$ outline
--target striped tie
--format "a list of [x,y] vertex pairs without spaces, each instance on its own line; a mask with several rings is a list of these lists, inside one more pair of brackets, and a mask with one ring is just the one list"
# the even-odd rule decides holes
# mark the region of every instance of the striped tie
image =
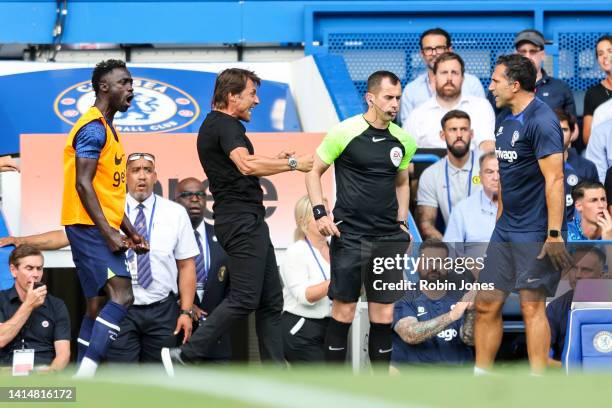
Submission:
[[201,237],[198,231],[194,229],[195,236],[199,250],[199,253],[196,257],[196,273],[197,283],[205,284],[207,277],[207,273],[204,256],[203,245],[202,247]]
[[[137,255],[137,267],[138,271],[137,276],[138,283],[145,289],[149,287],[152,282],[152,277],[149,252]],[[146,219],[143,211],[144,205],[142,204],[137,205],[138,213],[135,222],[135,227],[138,234],[142,237],[147,237],[147,230]]]

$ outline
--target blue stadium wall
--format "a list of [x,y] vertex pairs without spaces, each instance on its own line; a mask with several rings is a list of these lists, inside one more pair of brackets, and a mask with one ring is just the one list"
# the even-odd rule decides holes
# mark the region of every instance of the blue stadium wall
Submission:
[[[303,45],[307,55],[338,55],[344,58],[349,75],[359,95],[363,93],[366,76],[376,69],[388,69],[397,73],[405,84],[424,69],[418,53],[418,36],[424,29],[440,26],[452,33],[454,48],[466,58],[467,70],[478,76],[487,87],[491,68],[497,56],[513,50],[512,38],[515,33],[528,27],[542,31],[550,42],[546,50],[552,57],[552,74],[567,81],[577,95],[578,111],[582,111],[580,94],[601,78],[593,50],[594,42],[601,34],[612,31],[612,8],[609,1],[545,1],[457,1],[449,0],[427,1],[287,1],[220,1],[70,0],[68,6],[63,43],[99,42],[129,44],[217,44],[256,45],[260,44]],[[52,31],[56,15],[55,0],[15,1],[0,0],[0,43],[43,44],[52,42]],[[337,106],[341,119],[352,111]],[[355,99],[341,93],[333,99]],[[323,69],[323,78],[330,77],[334,72]],[[319,67],[338,65],[318,62]],[[347,92],[346,86],[341,86],[340,92]]]

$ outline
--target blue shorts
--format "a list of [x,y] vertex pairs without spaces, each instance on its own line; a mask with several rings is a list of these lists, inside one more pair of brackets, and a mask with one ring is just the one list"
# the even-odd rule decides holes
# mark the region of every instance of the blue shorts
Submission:
[[107,280],[115,276],[124,277],[131,280],[131,276],[127,269],[125,253],[116,254],[111,252],[105,240],[97,227],[85,225],[71,225],[65,227],[66,234],[70,243],[74,262],[76,266],[79,278],[85,297],[90,298],[105,294],[101,291],[106,284]]
[[487,251],[483,269],[480,273],[478,279],[479,283],[491,283],[497,289],[507,293],[524,289],[543,289],[547,296],[554,296],[561,276],[561,271],[554,268],[548,256],[541,259],[537,259],[547,235],[547,231],[537,232],[510,232],[495,228],[492,234]]

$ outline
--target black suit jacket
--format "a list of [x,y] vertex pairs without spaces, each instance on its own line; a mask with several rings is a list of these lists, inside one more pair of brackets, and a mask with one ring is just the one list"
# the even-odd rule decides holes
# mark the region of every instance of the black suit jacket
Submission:
[[[214,310],[224,299],[229,289],[229,278],[227,266],[227,255],[217,240],[214,234],[214,227],[205,222],[206,239],[208,240],[211,258],[210,268],[207,281],[204,290],[204,296],[201,303],[196,293],[194,303],[210,316]],[[209,358],[215,360],[222,360],[231,358],[231,343],[229,333],[226,333],[218,340],[216,345],[211,349]]]

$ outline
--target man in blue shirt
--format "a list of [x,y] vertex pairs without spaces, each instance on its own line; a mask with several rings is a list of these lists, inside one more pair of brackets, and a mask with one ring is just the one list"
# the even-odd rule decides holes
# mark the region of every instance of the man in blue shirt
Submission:
[[547,365],[550,331],[545,316],[545,298],[555,294],[561,271],[569,265],[570,260],[565,248],[561,230],[564,226],[565,206],[563,178],[563,137],[558,120],[551,108],[535,96],[536,68],[530,60],[518,54],[499,57],[489,88],[493,95],[498,108],[504,108],[497,119],[496,152],[499,163],[500,185],[497,223],[492,235],[484,268],[479,277],[479,282],[493,284],[494,290],[479,291],[476,303],[477,316],[475,337],[476,351],[475,375],[485,374],[492,366],[503,335],[501,311],[507,295],[512,291],[518,291],[524,320],[530,365],[534,373],[541,373]]
[[573,262],[568,272],[568,277],[571,290],[552,301],[546,308],[546,314],[549,324],[551,332],[551,346],[549,361],[549,366],[561,367],[561,358],[565,343],[569,311],[570,311],[574,292],[578,280],[583,279],[602,279],[606,256],[598,247],[590,245],[575,244],[572,253]]
[[562,132],[563,132],[564,154],[565,191],[566,197],[566,217],[568,221],[574,219],[574,202],[571,195],[571,189],[583,180],[594,181],[598,181],[597,169],[591,161],[579,155],[576,150],[570,147],[571,143],[571,136],[576,128],[576,121],[574,116],[559,109],[555,109],[555,113],[559,121]]
[[593,128],[587,147],[585,156],[594,163],[597,169],[600,181],[604,183],[607,170],[612,164],[612,118],[606,121],[601,123]]
[[[443,260],[449,256],[448,249],[444,243],[433,238],[422,242],[419,252],[419,259],[429,262],[419,262],[418,270],[420,278],[420,293],[409,293],[394,305],[394,322],[393,349],[391,359],[393,368],[397,369],[400,364],[410,363],[415,364],[434,363],[459,364],[472,361],[473,330],[474,318],[473,302],[474,292],[469,292],[462,296],[460,292],[447,290],[445,286],[448,282],[448,271],[443,268],[437,268],[433,260]],[[423,282],[431,285],[440,284],[442,288],[431,289],[421,284]]]
[[480,169],[479,176],[482,189],[461,200],[451,212],[444,236],[444,241],[454,246],[456,256],[469,256],[473,258],[484,255],[484,251],[493,231],[496,222],[499,180],[499,168],[495,152],[487,152],[479,158]]
[[574,219],[568,223],[568,241],[595,240],[612,240],[612,218],[607,209],[606,193],[603,185],[596,181],[584,181],[576,185],[572,190],[572,197],[575,203],[576,211]]

